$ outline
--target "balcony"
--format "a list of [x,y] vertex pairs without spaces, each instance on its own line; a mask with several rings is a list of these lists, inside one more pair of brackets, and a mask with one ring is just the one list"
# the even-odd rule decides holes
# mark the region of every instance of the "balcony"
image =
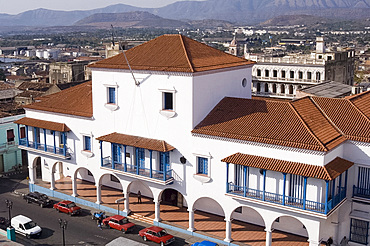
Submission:
[[[112,161],[110,156],[109,156],[102,159],[102,165],[101,167],[106,169],[113,170],[113,172],[117,172],[123,175],[137,178],[139,179],[143,179],[157,183],[165,185],[172,184],[174,179],[172,173],[173,173],[172,169],[170,170],[163,171],[139,167],[136,165],[127,164],[114,161],[114,164],[112,164]],[[163,174],[165,173],[166,175]]]
[[20,139],[19,140],[19,148],[22,149],[32,152],[49,155],[52,156],[64,159],[70,159],[71,157],[70,151],[68,151],[68,148],[62,144],[58,147],[56,146],[46,145],[42,143],[38,143],[33,141],[28,141],[28,145],[27,143],[27,139],[26,138],[22,138]]
[[357,187],[354,185],[353,188],[353,195],[354,197],[358,197],[368,199],[370,199],[370,189],[363,188]]
[[334,196],[334,198],[329,200],[327,203],[328,204],[319,202],[307,200],[299,198],[268,192],[261,190],[252,189],[247,187],[239,186],[229,183],[228,188],[228,194],[232,194],[237,196],[250,198],[268,202],[278,204],[285,206],[292,207],[304,210],[311,211],[323,214],[327,214],[334,208],[342,201],[343,201],[346,196],[346,190],[342,187],[340,192]]

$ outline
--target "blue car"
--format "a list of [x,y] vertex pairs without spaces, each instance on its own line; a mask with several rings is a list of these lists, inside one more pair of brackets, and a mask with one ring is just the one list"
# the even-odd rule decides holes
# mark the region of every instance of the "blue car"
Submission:
[[197,242],[191,245],[194,246],[217,246],[219,245],[213,242],[207,241],[203,241],[201,242]]

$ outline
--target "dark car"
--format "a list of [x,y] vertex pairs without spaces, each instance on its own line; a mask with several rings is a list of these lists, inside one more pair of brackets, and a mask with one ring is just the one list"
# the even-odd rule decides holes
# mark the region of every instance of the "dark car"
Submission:
[[135,224],[128,221],[129,220],[125,217],[120,215],[115,215],[104,219],[103,222],[103,224],[110,228],[112,228],[123,232],[124,233],[129,232],[127,231],[132,231],[135,226]]
[[139,237],[140,235],[143,239],[145,241],[149,240],[160,244],[162,246],[170,244],[175,241],[175,240],[174,236],[171,235],[166,232],[166,230],[160,227],[156,226],[151,226],[153,227],[146,228],[139,231]]
[[74,203],[75,202],[64,200],[66,201],[57,202],[59,203],[54,204],[53,208],[57,210],[58,212],[62,212],[66,213],[70,215],[74,215],[82,213],[81,212],[81,208]]
[[7,219],[3,217],[0,217],[0,229],[5,230],[7,230],[7,227],[11,226],[10,225],[10,221]]
[[42,207],[50,206],[52,204],[52,200],[51,200],[44,194],[37,192],[31,192],[27,194],[22,197],[29,203],[35,203],[41,206]]

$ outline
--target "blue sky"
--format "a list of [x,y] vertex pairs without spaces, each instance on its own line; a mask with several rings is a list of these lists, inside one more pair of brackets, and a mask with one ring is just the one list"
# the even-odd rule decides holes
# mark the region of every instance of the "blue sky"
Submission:
[[[30,10],[41,8],[56,10],[85,10],[99,8],[109,6],[109,5],[121,3],[139,7],[161,7],[166,5],[180,0],[61,0],[63,1],[57,0],[0,0],[0,13],[17,14],[25,11]],[[195,1],[200,1],[198,0],[192,0]],[[184,1],[188,0],[181,0]]]

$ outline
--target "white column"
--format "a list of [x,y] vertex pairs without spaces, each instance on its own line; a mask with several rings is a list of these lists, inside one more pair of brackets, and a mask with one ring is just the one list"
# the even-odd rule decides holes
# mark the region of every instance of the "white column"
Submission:
[[192,232],[195,231],[194,224],[194,210],[192,209],[189,210],[188,208],[189,214],[189,228],[187,230]]
[[124,213],[125,211],[128,216],[131,211],[129,207],[130,207],[129,204],[129,192],[125,191],[124,194],[125,201],[124,202]]
[[77,185],[76,180],[74,177],[72,180],[72,195],[73,197],[77,197],[78,196],[77,191]]
[[308,240],[309,244],[309,246],[320,246],[321,245],[320,242],[313,240]]
[[155,216],[154,221],[159,222],[161,221],[160,216],[160,200],[156,201],[155,202]]
[[101,185],[99,184],[96,185],[96,189],[97,199],[96,204],[101,204]]
[[54,190],[55,188],[55,178],[53,170],[51,170],[51,174],[50,178],[51,182],[50,190]]
[[269,229],[265,229],[266,233],[266,246],[271,246],[272,244],[272,231]]
[[231,221],[232,220],[226,219],[225,218],[226,224],[226,233],[225,233],[226,235],[224,240],[225,242],[229,242],[233,241],[231,237],[232,228]]
[[29,170],[29,183],[34,184],[35,183],[34,168],[30,167]]

